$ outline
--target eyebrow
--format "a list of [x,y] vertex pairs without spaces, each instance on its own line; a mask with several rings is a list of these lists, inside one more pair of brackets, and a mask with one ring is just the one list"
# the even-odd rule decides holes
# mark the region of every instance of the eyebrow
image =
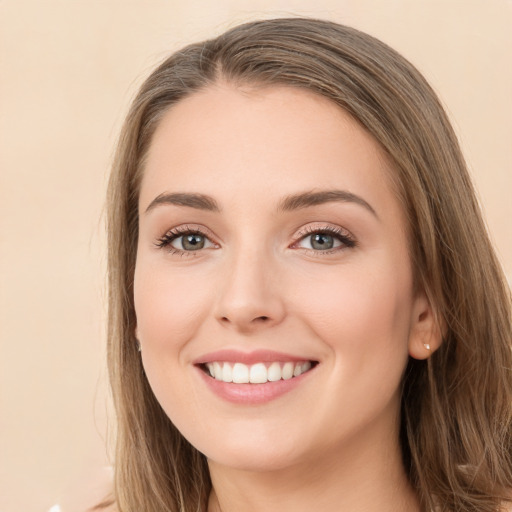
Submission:
[[144,212],[147,213],[159,205],[171,205],[184,206],[207,211],[219,212],[220,208],[215,200],[209,196],[196,193],[163,193],[154,198]]
[[342,190],[326,190],[324,191],[310,191],[288,196],[282,200],[279,206],[279,210],[284,211],[291,211],[323,204],[331,202],[341,202],[354,203],[363,207],[373,214],[377,218],[379,217],[374,209],[369,203],[359,196],[350,192]]
[[[280,203],[277,210],[287,212],[319,205],[331,202],[345,202],[358,204],[366,209],[378,218],[376,211],[369,203],[359,196],[350,192],[342,190],[327,190],[323,191],[309,191],[296,194],[285,197]],[[196,193],[162,193],[155,198],[144,211],[147,213],[159,205],[171,205],[184,206],[207,211],[220,212],[221,210],[216,201],[211,197],[207,195]]]

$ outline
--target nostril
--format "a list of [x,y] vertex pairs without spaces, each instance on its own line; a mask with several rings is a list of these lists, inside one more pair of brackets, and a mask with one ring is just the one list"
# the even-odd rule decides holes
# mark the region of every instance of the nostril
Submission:
[[[252,319],[253,320],[248,320],[247,326],[248,328],[251,324],[253,327],[260,324],[269,324],[271,319],[269,316],[259,316]],[[228,317],[224,316],[220,318],[220,322],[226,325],[234,323],[236,324],[238,322],[234,322]]]

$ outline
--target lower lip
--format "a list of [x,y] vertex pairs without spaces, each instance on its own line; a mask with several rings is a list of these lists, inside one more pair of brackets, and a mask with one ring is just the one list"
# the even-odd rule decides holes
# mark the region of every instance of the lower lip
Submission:
[[286,380],[282,380],[260,384],[241,384],[227,383],[213,378],[208,375],[201,369],[197,368],[201,377],[212,392],[222,399],[233,403],[249,405],[253,405],[266,403],[276,399],[294,389],[305,381],[313,370],[311,369],[297,377]]

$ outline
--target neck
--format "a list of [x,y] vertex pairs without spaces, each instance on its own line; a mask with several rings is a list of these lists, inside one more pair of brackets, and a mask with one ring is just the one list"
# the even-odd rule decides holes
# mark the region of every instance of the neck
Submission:
[[371,442],[367,436],[361,436],[361,442],[352,438],[346,449],[327,454],[318,454],[305,462],[282,469],[267,471],[250,471],[231,468],[209,461],[212,484],[208,512],[233,512],[243,510],[247,512],[310,512],[316,510],[327,512],[349,511],[354,512],[419,512],[420,508],[417,497],[410,484],[404,470],[398,441],[390,445],[389,440],[375,438]]

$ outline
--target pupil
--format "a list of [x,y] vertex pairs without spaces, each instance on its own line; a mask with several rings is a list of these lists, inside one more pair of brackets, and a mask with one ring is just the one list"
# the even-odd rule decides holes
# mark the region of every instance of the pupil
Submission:
[[201,249],[204,247],[205,241],[203,236],[195,234],[190,234],[183,237],[182,242],[183,249],[192,251]]
[[333,237],[330,235],[318,233],[311,236],[311,245],[314,249],[325,250],[333,248],[334,242]]

